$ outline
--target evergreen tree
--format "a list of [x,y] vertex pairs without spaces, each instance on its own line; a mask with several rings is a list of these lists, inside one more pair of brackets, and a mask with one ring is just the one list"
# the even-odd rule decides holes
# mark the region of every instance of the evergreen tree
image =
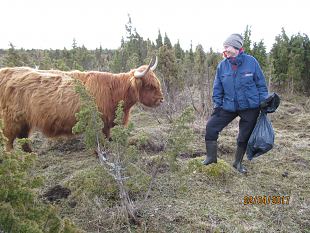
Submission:
[[193,50],[192,41],[191,41],[189,53],[189,57],[192,63],[193,61],[194,63],[194,55]]
[[76,62],[73,67],[73,69],[80,70],[80,71],[89,70],[94,69],[92,68],[96,66],[96,59],[95,54],[90,52],[83,44],[82,47],[78,47],[76,50]]
[[207,83],[206,74],[206,55],[203,49],[202,45],[198,44],[196,48],[194,60],[195,62],[194,68],[194,72],[196,77],[198,89],[199,89],[200,99],[200,106],[199,110],[202,115],[204,115],[206,110],[206,102],[205,104],[206,98],[205,94],[206,92],[206,87]]
[[96,48],[95,53],[95,60],[96,62],[95,67],[96,67],[98,71],[102,71],[105,70],[104,63],[105,63],[105,59],[103,51],[101,44],[99,48],[100,49]]
[[259,43],[254,42],[253,47],[252,54],[258,61],[260,65],[263,70],[266,70],[267,66],[267,58],[266,45],[265,47],[264,43],[262,39]]
[[183,60],[185,54],[183,50],[180,45],[179,40],[178,40],[176,44],[175,44],[173,49],[174,49],[175,56],[177,60]]
[[301,77],[302,71],[303,71],[305,66],[304,61],[303,37],[299,34],[295,36],[291,36],[290,43],[289,62],[288,63],[288,73],[289,89],[293,95],[296,86],[300,91],[301,87],[301,83],[302,75]]
[[194,58],[194,54],[192,48],[192,43],[190,46],[190,49],[185,52],[183,50],[184,55],[182,56],[184,57],[183,60],[182,64],[180,68],[180,76],[183,77],[184,83],[188,85],[186,86],[193,86],[195,82],[194,78],[192,77],[196,76],[194,74],[194,67],[195,63]]
[[191,56],[192,56],[190,52],[188,51],[186,51],[184,57],[184,62],[182,66],[182,74],[186,83],[188,86],[192,86],[194,85],[194,81],[193,76],[194,76],[193,72],[194,68],[194,62]]
[[164,40],[164,45],[167,46],[168,49],[172,49],[172,45],[169,38],[168,39],[167,33],[165,33]]
[[39,68],[43,70],[48,70],[53,68],[53,64],[51,63],[53,63],[48,51],[46,49],[44,52],[43,50],[43,55],[42,59],[39,64]]
[[146,56],[143,63],[146,64],[150,62],[150,61],[154,56],[155,55],[157,54],[156,47],[152,41],[148,39],[147,39],[146,43],[146,47],[147,51]]
[[277,83],[277,85],[281,85],[285,83],[287,80],[288,75],[289,53],[289,39],[285,32],[284,28],[282,28],[282,30],[281,35],[276,36],[276,41],[271,50],[271,57],[273,62],[273,66],[274,78]]
[[21,146],[22,142],[17,142],[17,149],[9,153],[5,152],[4,146],[6,139],[3,134],[3,125],[1,119],[0,122],[0,196],[0,232],[23,233],[43,233],[47,232],[54,233],[68,233],[81,232],[71,223],[67,220],[62,220],[57,214],[56,210],[53,206],[41,203],[36,193],[36,189],[42,185],[42,178],[34,176],[32,171],[36,159],[36,155],[31,153],[26,153],[21,150]]
[[[127,71],[133,68],[134,68],[139,65],[142,64],[147,54],[147,44],[132,25],[132,21],[131,20],[130,15],[128,15],[129,19],[127,24],[125,26],[127,33],[127,41],[125,41],[122,48],[123,48],[122,54],[123,56],[123,61],[124,65],[123,67],[123,71]],[[135,67],[131,67],[134,63]]]
[[156,40],[156,48],[159,49],[163,44],[163,42],[160,30],[158,32],[158,36]]
[[109,66],[112,72],[117,73],[121,72],[122,68],[122,59],[121,54],[119,50],[116,50],[114,54],[111,62]]
[[78,45],[77,47],[77,42],[75,38],[73,38],[72,48],[73,50],[77,49]]
[[137,53],[132,53],[129,57],[127,61],[127,67],[129,67],[131,69],[138,67],[140,65],[140,61],[139,56]]
[[10,42],[9,44],[10,48],[8,49],[7,53],[4,58],[4,65],[10,67],[18,66],[22,66],[25,64],[22,61],[21,57],[18,51],[19,50],[16,50],[14,45]]
[[308,95],[310,95],[310,42],[309,38],[305,33],[303,37],[304,39],[303,45],[304,49],[304,69],[302,72],[302,90]]
[[195,62],[195,72],[199,79],[201,80],[205,72],[206,64],[205,65],[206,59],[206,55],[203,49],[202,45],[198,44],[196,48],[194,60]]
[[219,63],[223,58],[222,55],[222,53],[215,53],[211,47],[208,53],[207,51],[206,58],[207,67],[206,74],[207,79],[206,82],[206,96],[207,94],[206,101],[206,106],[207,104],[206,110],[206,112],[209,116],[213,110],[212,98],[213,84],[214,78],[216,74],[216,70]]
[[159,49],[158,60],[159,71],[162,75],[162,77],[168,94],[171,94],[170,97],[173,98],[173,94],[177,89],[180,84],[178,79],[177,81],[178,74],[177,76],[177,70],[176,59],[173,50],[168,48],[168,46],[164,45]]
[[250,54],[251,55],[252,55],[251,44],[252,43],[251,40],[251,27],[248,25],[247,25],[245,30],[244,32],[244,36],[243,36],[244,38],[243,47],[246,53]]
[[129,41],[133,36],[133,30],[134,30],[132,25],[132,21],[129,13],[128,16],[128,21],[126,25],[125,26],[127,36],[126,36]]

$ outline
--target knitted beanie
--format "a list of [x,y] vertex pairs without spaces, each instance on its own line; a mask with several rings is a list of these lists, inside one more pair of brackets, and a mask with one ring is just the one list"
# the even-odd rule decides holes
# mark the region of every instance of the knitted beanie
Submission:
[[231,46],[237,49],[238,49],[242,48],[243,44],[243,37],[239,34],[232,34],[224,41],[223,45],[226,46]]

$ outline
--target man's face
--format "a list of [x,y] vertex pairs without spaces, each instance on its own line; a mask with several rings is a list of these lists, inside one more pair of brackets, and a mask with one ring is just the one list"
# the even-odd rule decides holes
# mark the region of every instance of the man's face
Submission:
[[239,54],[239,50],[234,48],[234,47],[226,45],[224,45],[224,53],[225,53],[227,58],[231,57],[235,57]]

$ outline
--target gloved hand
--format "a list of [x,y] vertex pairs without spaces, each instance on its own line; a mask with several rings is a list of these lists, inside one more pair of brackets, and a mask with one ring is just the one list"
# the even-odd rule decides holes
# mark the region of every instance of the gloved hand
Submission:
[[260,111],[266,113],[267,111],[267,109],[268,105],[266,101],[262,101],[264,102],[261,102],[259,108],[260,106]]
[[268,105],[269,104],[265,101],[264,101],[260,103],[260,109],[263,109],[267,107]]

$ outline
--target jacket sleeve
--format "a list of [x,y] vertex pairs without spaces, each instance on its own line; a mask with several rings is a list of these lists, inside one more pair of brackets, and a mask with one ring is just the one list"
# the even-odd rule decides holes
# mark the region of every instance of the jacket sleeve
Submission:
[[268,91],[264,74],[263,73],[259,64],[255,58],[255,70],[256,70],[254,78],[256,86],[258,90],[259,94],[259,99],[260,103],[261,103],[266,99],[268,95]]
[[212,95],[213,100],[214,108],[222,107],[223,101],[224,91],[222,83],[220,77],[220,70],[218,66],[217,71],[215,77],[214,83],[213,86],[213,97]]

